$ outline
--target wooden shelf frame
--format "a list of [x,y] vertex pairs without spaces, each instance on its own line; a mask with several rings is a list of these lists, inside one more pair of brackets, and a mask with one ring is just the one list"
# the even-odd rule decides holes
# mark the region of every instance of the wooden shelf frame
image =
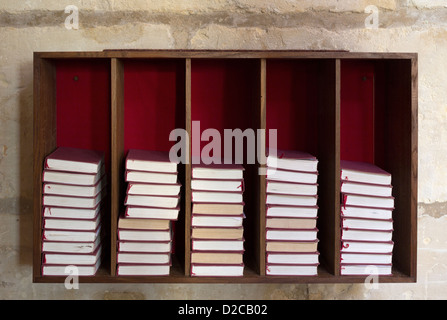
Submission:
[[[417,82],[417,53],[359,53],[339,51],[291,51],[135,50],[109,50],[100,52],[35,52],[34,57],[34,174],[33,283],[55,283],[65,281],[64,277],[41,276],[42,202],[42,174],[44,158],[58,146],[57,115],[58,80],[57,75],[57,66],[82,61],[100,61],[109,65],[110,91],[110,118],[103,121],[110,121],[110,225],[106,240],[110,246],[109,253],[100,271],[94,277],[81,277],[80,282],[99,283],[265,283],[356,283],[365,281],[365,276],[340,276],[340,183],[339,179],[342,99],[341,92],[343,65],[352,61],[363,61],[373,64],[378,70],[378,89],[374,93],[383,105],[381,126],[385,131],[386,141],[378,139],[376,143],[384,150],[377,161],[393,175],[393,187],[396,193],[396,208],[393,214],[395,227],[393,235],[395,246],[393,253],[393,276],[380,277],[380,282],[415,282],[417,277],[417,118],[418,113]],[[315,65],[316,76],[312,82],[318,97],[308,108],[317,108],[315,114],[319,137],[315,151],[319,161],[319,208],[318,216],[320,264],[318,277],[274,277],[265,275],[265,176],[254,177],[254,190],[245,190],[254,194],[250,201],[252,218],[249,225],[250,233],[250,251],[247,256],[249,260],[243,278],[190,277],[191,164],[182,165],[182,209],[176,229],[176,253],[170,277],[116,276],[117,221],[122,208],[124,190],[123,167],[125,152],[125,97],[126,63],[130,61],[151,65],[160,60],[180,64],[176,86],[178,95],[182,95],[183,115],[176,121],[176,125],[184,128],[191,138],[191,125],[194,115],[193,95],[195,91],[192,80],[196,62],[207,60],[223,61],[231,66],[231,61],[255,63],[253,90],[258,93],[254,100],[257,106],[252,119],[254,129],[268,129],[269,112],[275,112],[273,107],[269,108],[268,70],[277,61],[283,61],[295,69],[308,62]]]

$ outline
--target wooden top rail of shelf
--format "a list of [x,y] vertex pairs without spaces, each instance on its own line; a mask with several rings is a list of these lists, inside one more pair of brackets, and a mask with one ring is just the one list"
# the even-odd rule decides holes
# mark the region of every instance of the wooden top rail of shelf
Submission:
[[264,59],[272,58],[285,59],[289,58],[312,59],[413,59],[417,58],[417,53],[395,52],[352,52],[340,50],[317,50],[313,51],[301,50],[209,50],[179,50],[175,49],[169,50],[147,49],[115,50],[77,52],[75,51],[59,52],[34,52],[41,58],[56,58],[60,59],[69,58],[184,58],[253,58]]

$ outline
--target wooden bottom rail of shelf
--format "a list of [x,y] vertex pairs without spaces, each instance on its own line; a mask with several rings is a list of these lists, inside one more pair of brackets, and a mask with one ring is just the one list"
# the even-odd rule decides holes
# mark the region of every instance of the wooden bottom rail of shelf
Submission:
[[[245,268],[244,277],[197,277],[185,276],[182,271],[177,268],[172,268],[170,276],[111,276],[105,269],[100,269],[95,276],[79,276],[79,283],[197,283],[230,284],[255,283],[286,283],[290,284],[333,283],[363,283],[368,280],[366,276],[334,276],[322,268],[319,268],[317,276],[261,276],[249,268]],[[403,274],[397,270],[393,270],[393,275],[389,276],[378,276],[378,283],[407,283],[416,282],[415,278]],[[34,278],[34,283],[65,283],[66,277],[61,276],[39,276]]]

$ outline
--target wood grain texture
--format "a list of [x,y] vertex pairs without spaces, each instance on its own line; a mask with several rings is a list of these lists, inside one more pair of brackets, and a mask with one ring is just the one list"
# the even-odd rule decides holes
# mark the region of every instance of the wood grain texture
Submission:
[[386,100],[385,129],[387,133],[385,142],[385,160],[383,167],[392,174],[393,195],[395,199],[395,208],[393,212],[394,227],[393,236],[394,245],[393,256],[393,264],[404,273],[411,277],[416,277],[416,257],[417,245],[415,241],[417,237],[417,106],[416,102],[417,96],[417,89],[415,85],[417,74],[413,60],[407,59],[403,60],[393,60],[385,62],[385,71],[386,83],[385,92],[377,92],[384,95]]
[[411,60],[411,137],[411,158],[410,181],[411,196],[409,217],[410,221],[410,237],[409,276],[416,281],[417,277],[417,246],[418,224],[417,210],[418,196],[418,58],[416,54]]
[[340,251],[340,183],[339,179],[340,161],[340,59],[334,60],[323,60],[320,65],[318,84],[319,99],[318,104],[319,128],[319,140],[317,157],[319,161],[318,169],[319,173],[318,181],[319,189],[318,205],[319,207],[317,224],[319,241],[320,263],[326,268],[328,272],[334,275],[339,275]]
[[[193,277],[184,275],[182,268],[173,264],[172,270],[170,276],[111,276],[107,273],[103,271],[92,277],[80,277],[79,280],[82,283],[178,283],[189,283],[193,284],[200,283],[225,284],[274,284],[299,284],[322,283],[365,283],[367,277],[363,276],[335,276],[328,272],[323,268],[319,268],[318,272],[318,276],[307,276],[303,277],[289,276],[261,276],[254,270],[249,268],[245,268],[244,277]],[[384,276],[380,277],[380,283],[410,283],[415,281],[398,270],[393,270],[393,276]],[[36,278],[35,282],[40,283],[63,283],[66,277],[54,276],[41,277],[41,276]]]
[[42,58],[59,58],[63,59],[70,58],[127,58],[131,59],[140,58],[183,58],[187,59],[200,58],[255,58],[260,59],[275,58],[286,59],[284,58],[317,59],[412,59],[416,56],[414,53],[374,52],[359,52],[335,51],[279,50],[156,50],[137,50],[112,50],[81,52],[39,52]]
[[56,132],[56,73],[55,66],[48,59],[41,59],[39,55],[35,53],[34,58],[34,98],[33,102],[34,106],[33,151],[34,155],[33,164],[33,190],[34,194],[33,199],[33,215],[34,219],[33,224],[33,279],[41,275],[41,264],[42,228],[42,175],[44,167],[44,161],[46,156],[55,150],[57,141]]
[[111,61],[111,146],[111,174],[110,181],[111,185],[110,222],[110,230],[111,234],[110,241],[110,268],[112,276],[116,274],[117,242],[117,223],[124,201],[123,197],[124,187],[124,167],[123,169],[124,153],[124,68],[123,63],[120,59],[113,58]]
[[192,197],[191,186],[191,139],[192,135],[191,126],[192,125],[191,120],[191,59],[185,59],[185,110],[186,114],[185,119],[185,126],[189,143],[188,144],[188,157],[189,161],[185,165],[185,215],[184,219],[185,241],[185,250],[184,275],[189,277],[191,268],[191,213],[192,207],[191,201]]
[[[256,250],[257,254],[256,258],[259,263],[259,269],[258,271],[261,276],[265,276],[266,262],[266,241],[265,237],[266,231],[266,176],[263,174],[259,174],[258,181],[259,179],[259,209],[258,213],[259,219],[257,228],[258,246]],[[266,130],[266,109],[267,87],[267,59],[260,59],[260,100],[259,123],[259,128],[262,130]],[[266,164],[259,164],[259,170],[262,170],[266,168]],[[264,142],[264,148],[266,143]]]

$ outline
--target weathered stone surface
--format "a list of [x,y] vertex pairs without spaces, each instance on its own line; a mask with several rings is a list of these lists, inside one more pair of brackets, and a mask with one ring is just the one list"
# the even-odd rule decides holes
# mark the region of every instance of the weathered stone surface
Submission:
[[[172,1],[168,0],[158,1],[135,0],[131,1],[121,0],[94,1],[96,0],[52,1],[26,1],[16,2],[12,0],[4,0],[0,5],[0,10],[5,10],[13,12],[31,10],[64,10],[66,6],[73,5],[77,6],[80,10],[84,9],[99,10],[127,10],[161,12],[165,13],[176,12],[186,13],[197,12],[210,12],[219,10],[223,10],[233,12],[257,12],[268,13],[272,12],[281,13],[287,12],[312,10],[317,11],[362,11],[369,5],[374,5],[380,8],[391,10],[397,9],[397,0],[364,0],[358,1],[354,0],[340,1],[335,0],[327,1],[320,0],[316,1],[309,0],[299,1],[282,0],[273,2],[266,0],[215,0],[206,2],[195,0],[191,1],[185,0],[178,0]],[[413,2],[419,6],[426,7],[431,5],[429,1],[418,0]],[[436,2],[442,2],[442,0]]]
[[420,9],[425,8],[438,8],[447,7],[447,3],[445,1],[441,0],[409,0],[407,1],[410,6],[414,6]]
[[104,294],[103,299],[106,300],[144,300],[145,298],[144,294],[143,294],[139,292],[113,292],[105,291]]

